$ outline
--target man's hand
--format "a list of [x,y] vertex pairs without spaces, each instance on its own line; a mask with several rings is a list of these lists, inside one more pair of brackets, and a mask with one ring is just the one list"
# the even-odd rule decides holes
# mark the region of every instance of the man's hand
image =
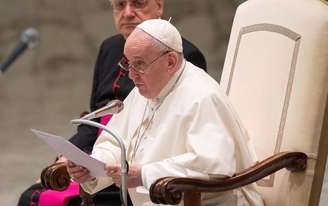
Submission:
[[[140,165],[130,165],[127,177],[127,187],[130,188],[134,188],[142,185],[141,170],[142,166]],[[111,177],[112,177],[113,180],[116,186],[120,186],[121,184],[121,166],[119,165],[111,165],[107,164],[106,167],[107,175]]]
[[96,179],[94,177],[90,176],[90,172],[85,168],[81,166],[77,165],[72,162],[68,160],[67,159],[66,164],[67,170],[70,176],[75,182],[82,183]]

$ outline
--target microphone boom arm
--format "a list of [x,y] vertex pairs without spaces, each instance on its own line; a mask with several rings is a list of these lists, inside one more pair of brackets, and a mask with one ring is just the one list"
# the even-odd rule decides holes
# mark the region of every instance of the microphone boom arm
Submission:
[[82,119],[75,119],[71,120],[72,125],[73,124],[84,124],[99,128],[103,129],[105,131],[114,137],[114,138],[118,143],[121,149],[121,182],[122,198],[123,206],[127,206],[127,188],[126,183],[128,171],[128,163],[126,157],[126,149],[124,143],[122,139],[118,137],[112,132],[103,125],[99,123],[90,120]]
[[28,49],[28,45],[24,43],[22,43],[20,42],[16,47],[14,50],[14,52],[9,55],[6,60],[7,61],[5,61],[1,64],[0,65],[0,72],[2,73],[6,72],[6,71],[9,67],[23,52],[27,47]]

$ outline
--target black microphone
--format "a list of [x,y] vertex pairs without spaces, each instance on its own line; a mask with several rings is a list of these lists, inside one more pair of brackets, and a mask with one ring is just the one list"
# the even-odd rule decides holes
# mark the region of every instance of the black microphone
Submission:
[[0,64],[0,73],[4,73],[9,67],[25,50],[29,48],[33,48],[38,45],[39,41],[39,32],[33,28],[29,28],[22,32],[20,40],[18,44],[12,52],[2,64]]

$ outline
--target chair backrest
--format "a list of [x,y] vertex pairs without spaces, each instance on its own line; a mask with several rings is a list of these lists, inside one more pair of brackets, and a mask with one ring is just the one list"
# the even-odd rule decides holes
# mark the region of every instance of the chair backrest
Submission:
[[281,151],[297,151],[306,153],[309,157],[308,162],[308,167],[305,173],[292,174],[285,170],[280,171],[257,183],[257,188],[263,196],[267,206],[286,205],[317,205],[319,200],[328,148],[327,121],[325,115],[327,107],[328,75],[328,4],[319,0],[249,0],[238,7],[233,24],[226,58],[221,80],[221,84],[230,98],[254,145],[257,157],[260,160]]

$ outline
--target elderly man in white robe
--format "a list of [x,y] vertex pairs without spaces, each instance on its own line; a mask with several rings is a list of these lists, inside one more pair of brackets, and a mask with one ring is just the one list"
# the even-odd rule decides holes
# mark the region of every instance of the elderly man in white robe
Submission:
[[[124,139],[127,149],[127,156],[130,166],[127,180],[127,184],[132,201],[135,206],[152,205],[149,196],[148,190],[153,182],[161,177],[170,176],[207,178],[214,176],[231,176],[238,170],[250,165],[252,161],[251,155],[247,147],[247,141],[239,123],[225,96],[220,90],[218,83],[201,69],[186,61],[182,54],[182,42],[180,34],[170,22],[164,20],[156,19],[143,22],[131,33],[126,42],[124,50],[124,56],[118,65],[129,71],[129,77],[135,82],[135,87],[125,100],[123,111],[113,117],[107,126],[111,131]],[[102,131],[93,149],[92,156],[97,159],[106,163],[107,177],[91,177],[87,170],[68,161],[68,171],[73,179],[81,184],[85,191],[92,194],[112,184],[120,185],[120,149],[113,137]],[[240,189],[222,193],[202,194],[202,205],[263,205],[262,199],[251,185]]]

